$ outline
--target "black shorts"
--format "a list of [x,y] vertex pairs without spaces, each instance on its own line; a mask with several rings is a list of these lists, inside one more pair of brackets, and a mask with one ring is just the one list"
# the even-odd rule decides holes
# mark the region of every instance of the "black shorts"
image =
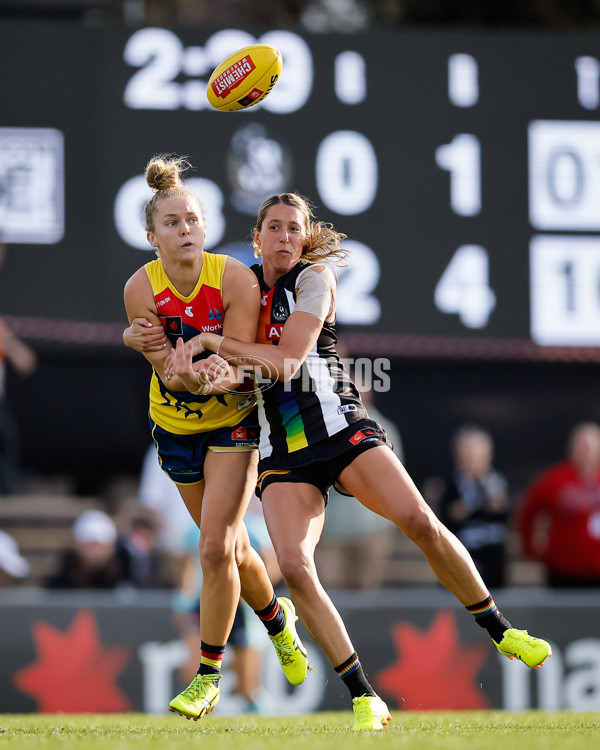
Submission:
[[349,495],[337,482],[339,475],[360,454],[371,448],[382,445],[393,447],[384,429],[375,421],[368,419],[361,419],[343,430],[316,444],[282,456],[270,456],[259,461],[256,495],[260,498],[263,490],[271,484],[281,482],[304,483],[318,487],[327,503],[329,488],[335,485],[336,489],[344,494]]

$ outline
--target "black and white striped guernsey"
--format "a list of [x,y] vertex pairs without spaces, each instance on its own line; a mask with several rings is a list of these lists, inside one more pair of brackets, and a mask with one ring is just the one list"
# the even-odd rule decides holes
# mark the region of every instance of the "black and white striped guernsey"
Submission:
[[[316,444],[368,415],[357,390],[340,360],[335,348],[337,341],[334,324],[324,322],[318,340],[293,378],[286,382],[263,379],[258,390],[258,411],[261,430],[260,445],[260,458],[287,454]],[[305,262],[299,262],[294,268],[278,280],[272,289],[265,286],[262,265],[254,265],[252,269],[259,280],[262,296],[257,339],[259,343],[278,344],[284,324],[296,305],[296,285],[299,276],[311,266]]]

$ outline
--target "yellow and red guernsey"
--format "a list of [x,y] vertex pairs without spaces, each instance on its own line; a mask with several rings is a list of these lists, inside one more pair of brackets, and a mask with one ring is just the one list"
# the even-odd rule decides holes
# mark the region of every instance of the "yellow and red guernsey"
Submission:
[[[152,261],[144,266],[151,284],[158,314],[170,341],[175,347],[178,337],[187,341],[203,332],[221,333],[225,314],[222,296],[223,273],[229,256],[205,253],[202,270],[196,286],[189,296],[183,296],[174,288],[159,259]],[[195,395],[185,391],[170,391],[153,371],[150,387],[150,416],[154,422],[164,429],[176,434],[191,434],[237,425],[255,407],[256,399],[247,388],[231,393],[203,396]],[[211,352],[206,352],[199,356],[208,356]]]

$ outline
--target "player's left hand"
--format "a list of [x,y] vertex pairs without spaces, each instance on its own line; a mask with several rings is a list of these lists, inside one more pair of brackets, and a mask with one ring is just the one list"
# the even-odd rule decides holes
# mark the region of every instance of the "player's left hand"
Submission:
[[197,372],[200,373],[200,378],[210,382],[228,376],[230,371],[230,367],[226,360],[216,354],[212,354],[208,357],[197,364],[199,365]]
[[197,392],[203,385],[205,386],[220,378],[227,377],[230,371],[229,364],[222,358],[215,354],[194,364],[193,360],[194,344],[190,341],[184,343],[182,339],[178,339],[171,365],[169,363],[169,370],[165,369],[167,380],[175,374],[179,377],[186,389],[193,393]]

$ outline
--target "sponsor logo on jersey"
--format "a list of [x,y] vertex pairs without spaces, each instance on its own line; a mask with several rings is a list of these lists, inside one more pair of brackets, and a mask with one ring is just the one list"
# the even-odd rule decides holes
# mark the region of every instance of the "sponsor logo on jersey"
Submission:
[[161,320],[165,329],[166,333],[172,335],[181,336],[183,332],[182,331],[182,320],[181,316],[161,316]]
[[237,427],[231,434],[232,440],[237,441],[252,441],[257,439],[258,435],[258,428],[254,427],[244,427]]
[[208,312],[208,319],[212,321],[213,320],[215,320],[220,321],[222,317],[221,311],[216,308],[211,308]]
[[171,297],[167,297],[165,298],[157,301],[156,304],[157,309],[161,307],[165,304],[169,303],[171,301]]
[[216,325],[205,325],[201,326],[202,333],[203,332],[215,332],[219,333],[222,331],[222,327],[221,323]]
[[357,445],[361,442],[368,439],[371,440],[375,439],[377,437],[377,433],[375,429],[371,428],[365,428],[356,432],[349,440],[353,445]]
[[185,308],[185,314],[190,317],[194,317],[193,309],[191,305]]
[[270,323],[265,325],[265,336],[267,341],[280,340],[284,324],[278,323]]
[[350,412],[353,412],[358,410],[358,408],[356,404],[345,404],[347,405],[342,405],[337,408],[337,410],[338,414],[342,414]]
[[267,306],[268,302],[268,300],[269,292],[263,292],[262,294],[261,301],[261,305],[263,306]]
[[250,395],[243,399],[237,404],[236,409],[240,411],[251,405],[256,402],[256,397],[254,393],[250,394]]

